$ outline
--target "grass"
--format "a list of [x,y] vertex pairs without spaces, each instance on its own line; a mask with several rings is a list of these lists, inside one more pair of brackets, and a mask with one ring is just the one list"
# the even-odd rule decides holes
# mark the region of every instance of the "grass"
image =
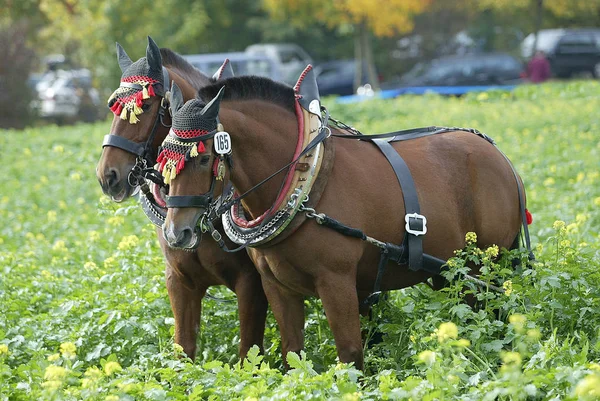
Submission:
[[[341,106],[326,99],[333,116],[370,134],[427,125],[474,127],[490,135],[513,162],[526,183],[529,209],[535,218],[530,230],[538,261],[534,267],[515,274],[490,258],[494,250],[478,250],[472,243],[453,260],[450,276],[464,270],[464,261],[476,257],[484,262],[484,279],[500,279],[508,290],[506,295],[474,290],[483,307],[475,311],[462,302],[458,293],[464,283],[460,280],[441,293],[422,285],[396,292],[376,309],[377,320],[362,323],[369,332],[383,332],[383,342],[366,351],[366,373],[336,362],[335,347],[318,300],[306,300],[306,354],[290,357],[291,372],[282,373],[277,326],[269,315],[264,356],[252,352],[242,368],[237,361],[238,328],[235,304],[204,300],[197,363],[176,357],[180,350],[173,343],[173,320],[164,283],[162,258],[154,229],[134,202],[117,206],[101,194],[94,170],[109,123],[0,132],[0,158],[3,168],[0,201],[0,400],[75,399],[109,400],[234,399],[244,400],[265,399],[462,399],[600,399],[600,162],[600,83],[576,82],[521,87],[510,93],[494,92],[469,95],[463,98],[409,97]],[[225,289],[215,289],[212,294],[227,298],[234,296]]]

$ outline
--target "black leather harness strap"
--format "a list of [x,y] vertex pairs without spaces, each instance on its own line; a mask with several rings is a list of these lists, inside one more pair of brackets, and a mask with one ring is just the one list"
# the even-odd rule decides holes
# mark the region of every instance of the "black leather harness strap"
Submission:
[[103,141],[102,147],[109,146],[119,148],[137,156],[140,157],[144,154],[146,142],[135,142],[121,136],[113,134],[106,134]]
[[411,270],[415,271],[423,269],[423,254],[422,237],[427,233],[426,218],[420,212],[419,202],[415,184],[407,164],[390,143],[382,139],[376,139],[372,141],[381,151],[386,157],[393,169],[399,182],[403,194],[405,210],[405,228],[408,238],[408,265]]

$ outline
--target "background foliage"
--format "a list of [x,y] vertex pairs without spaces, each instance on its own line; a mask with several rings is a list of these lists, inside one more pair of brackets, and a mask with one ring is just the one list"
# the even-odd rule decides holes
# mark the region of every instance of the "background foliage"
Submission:
[[[599,82],[521,86],[511,93],[495,92],[468,95],[462,98],[410,97],[340,106],[326,99],[333,116],[370,133],[435,124],[478,128],[492,136],[515,164],[526,184],[529,210],[535,215],[531,231],[538,263],[514,276],[503,262],[491,262],[495,249],[478,250],[472,243],[453,260],[450,275],[464,270],[464,261],[477,258],[485,264],[484,280],[503,280],[508,293],[500,295],[490,291],[475,291],[481,307],[473,309],[463,303],[458,291],[465,283],[459,280],[445,290],[436,293],[423,284],[394,293],[375,311],[375,320],[362,322],[367,333],[380,333],[383,341],[366,350],[366,373],[336,362],[335,347],[319,301],[306,299],[306,354],[290,357],[291,372],[283,374],[277,327],[269,315],[264,357],[252,352],[243,368],[237,362],[238,327],[235,303],[205,300],[197,363],[176,357],[181,351],[172,343],[173,321],[164,284],[164,266],[154,231],[134,201],[117,207],[101,194],[94,170],[108,122],[67,128],[48,127],[4,132],[0,136],[0,155],[5,173],[0,185],[0,400],[141,400],[212,399],[252,400],[365,399],[461,400],[530,399],[598,399],[600,392],[600,213],[599,130],[600,86]],[[231,292],[212,289],[212,294],[231,300]]]

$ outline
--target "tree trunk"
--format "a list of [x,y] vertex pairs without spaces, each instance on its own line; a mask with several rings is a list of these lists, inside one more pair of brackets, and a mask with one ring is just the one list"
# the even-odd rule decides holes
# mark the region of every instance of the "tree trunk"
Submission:
[[374,62],[372,49],[371,42],[371,38],[365,24],[363,24],[362,35],[363,50],[363,54],[367,71],[367,76],[368,82],[371,86],[374,91],[378,91],[380,89],[377,75]]
[[362,28],[362,24],[355,24],[354,40],[354,44],[355,70],[353,88],[355,93],[358,88],[362,83],[362,76],[363,74],[362,69],[363,63],[362,61],[363,57],[361,36]]
[[535,34],[534,41],[532,49],[532,57],[534,56],[538,48],[539,31],[540,31],[542,25],[543,15],[543,0],[536,0],[536,8],[535,25],[534,30]]

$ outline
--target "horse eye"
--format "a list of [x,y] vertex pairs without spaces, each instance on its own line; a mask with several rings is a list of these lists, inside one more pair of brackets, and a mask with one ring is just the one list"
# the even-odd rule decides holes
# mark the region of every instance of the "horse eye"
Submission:
[[150,109],[150,105],[149,104],[145,104],[145,102],[141,107],[143,111],[148,111]]
[[210,159],[210,157],[208,156],[205,156],[201,157],[200,161],[200,165],[204,165],[208,164],[208,163]]

